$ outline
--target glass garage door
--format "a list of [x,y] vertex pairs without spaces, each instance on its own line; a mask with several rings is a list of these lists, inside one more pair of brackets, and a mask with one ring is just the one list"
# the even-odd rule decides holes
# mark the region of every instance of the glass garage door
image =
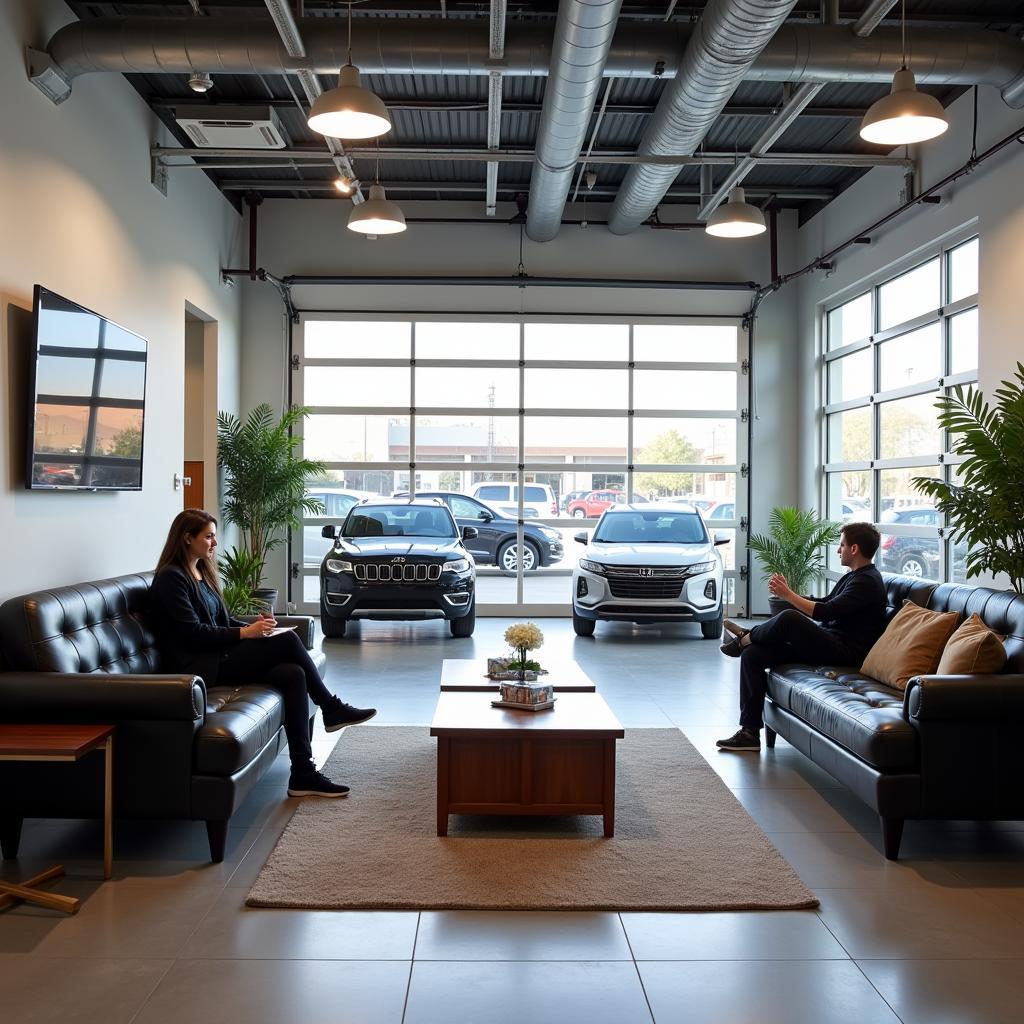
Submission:
[[574,538],[592,529],[604,508],[625,501],[641,503],[675,498],[699,503],[711,530],[727,533],[731,543],[718,548],[726,568],[727,614],[743,611],[747,595],[737,567],[745,563],[747,428],[746,336],[737,321],[721,319],[586,321],[579,318],[409,319],[308,313],[293,335],[293,401],[313,408],[304,430],[303,454],[327,463],[328,477],[308,483],[308,492],[325,503],[326,516],[305,520],[301,537],[293,537],[292,597],[306,613],[318,613],[319,565],[331,542],[320,536],[325,523],[340,524],[351,505],[368,496],[420,493],[441,494],[462,525],[476,524],[477,614],[570,615],[571,573],[583,546]]

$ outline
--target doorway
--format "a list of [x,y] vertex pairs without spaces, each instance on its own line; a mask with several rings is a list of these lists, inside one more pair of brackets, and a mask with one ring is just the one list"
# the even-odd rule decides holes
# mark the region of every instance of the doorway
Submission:
[[217,322],[187,304],[184,322],[183,463],[181,474],[183,481],[182,508],[216,509],[218,502],[216,470],[217,360]]

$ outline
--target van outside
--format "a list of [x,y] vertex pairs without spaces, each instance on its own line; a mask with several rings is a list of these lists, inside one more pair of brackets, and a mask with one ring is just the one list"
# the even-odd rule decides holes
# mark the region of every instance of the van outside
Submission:
[[[479,482],[472,485],[469,495],[499,507],[503,513],[514,518],[518,515],[519,488],[517,484],[504,482]],[[524,518],[558,517],[558,505],[550,485],[537,483],[528,483],[524,486],[523,505]]]

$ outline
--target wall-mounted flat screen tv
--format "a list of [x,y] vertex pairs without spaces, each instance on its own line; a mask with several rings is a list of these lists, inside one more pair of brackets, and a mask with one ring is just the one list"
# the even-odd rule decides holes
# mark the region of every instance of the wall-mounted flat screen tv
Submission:
[[34,289],[33,348],[28,413],[26,486],[30,489],[63,490],[141,490],[142,479],[147,340],[89,310],[38,285]]

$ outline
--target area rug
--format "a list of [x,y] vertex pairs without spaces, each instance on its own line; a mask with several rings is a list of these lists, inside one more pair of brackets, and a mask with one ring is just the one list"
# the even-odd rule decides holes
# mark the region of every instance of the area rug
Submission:
[[452,815],[449,837],[437,838],[435,810],[436,742],[425,727],[370,727],[347,731],[324,768],[327,775],[352,787],[351,796],[341,800],[305,800],[300,804],[248,895],[249,906],[321,909],[676,910],[748,910],[811,908],[819,903],[682,732],[672,729],[630,729],[618,744],[615,837],[604,839],[600,817],[519,818]]

